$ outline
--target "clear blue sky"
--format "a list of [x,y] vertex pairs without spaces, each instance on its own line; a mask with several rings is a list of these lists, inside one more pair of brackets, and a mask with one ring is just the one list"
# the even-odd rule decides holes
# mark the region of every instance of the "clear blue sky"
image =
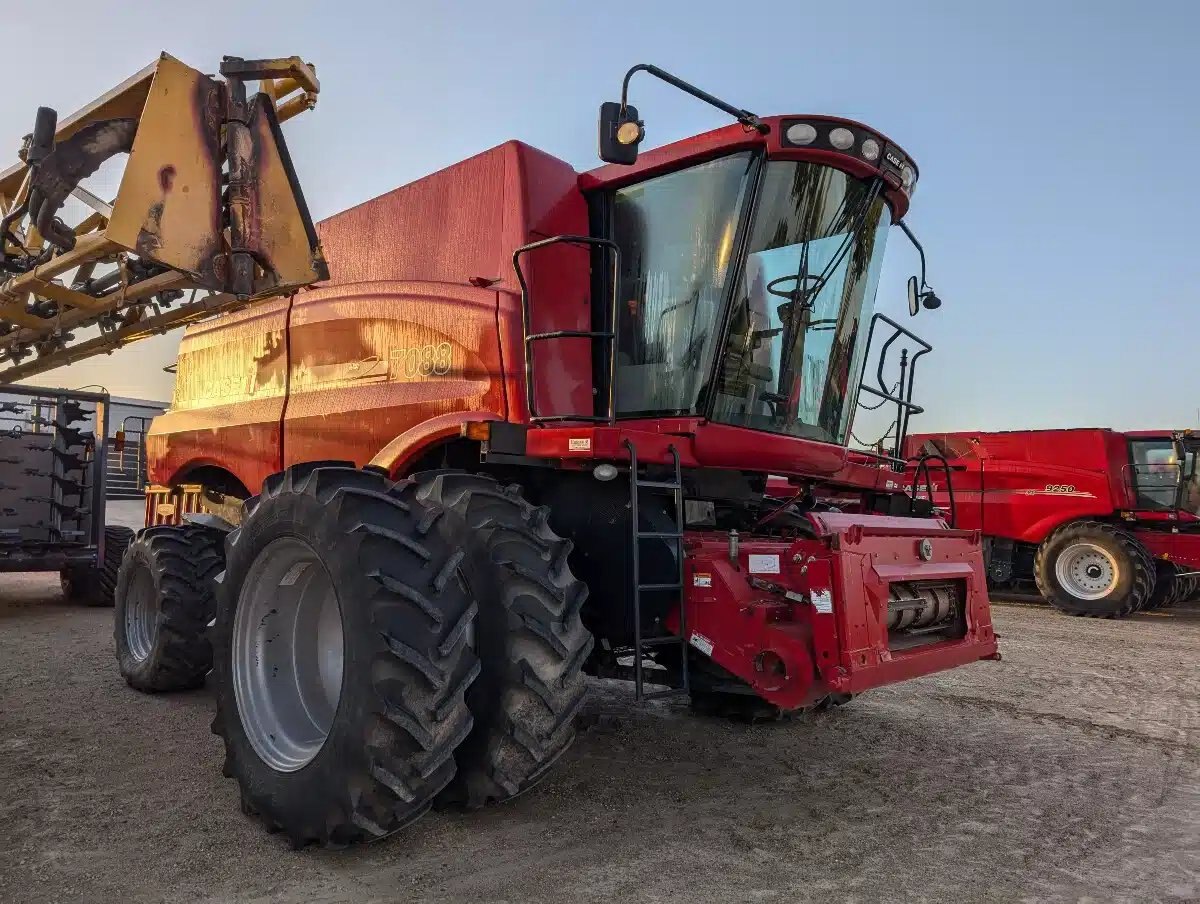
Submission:
[[[923,178],[909,220],[930,253],[930,278],[946,305],[914,322],[937,347],[923,367],[918,394],[929,410],[913,427],[936,429],[1106,424],[1126,428],[1195,424],[1200,403],[1200,209],[1194,184],[1200,152],[1200,2],[1121,2],[788,2],[504,3],[214,2],[101,3],[61,0],[53,5],[55,28],[79,35],[76,41],[55,39],[49,58],[42,12],[5,18],[6,68],[21,88],[0,93],[0,147],[9,158],[40,102],[68,112],[167,50],[198,68],[214,70],[221,55],[301,55],[316,63],[323,87],[319,109],[287,125],[290,144],[314,214],[322,217],[510,138],[521,138],[584,169],[595,165],[595,112],[600,100],[614,99],[627,66],[651,61],[757,113],[828,112],[864,120],[900,142],[918,160]],[[116,394],[162,396],[170,387],[159,367],[173,359],[174,340],[156,340],[42,380],[70,385],[99,381]],[[633,88],[653,145],[721,125],[723,115],[646,78]],[[880,309],[899,317],[914,256],[894,234],[880,291]]]

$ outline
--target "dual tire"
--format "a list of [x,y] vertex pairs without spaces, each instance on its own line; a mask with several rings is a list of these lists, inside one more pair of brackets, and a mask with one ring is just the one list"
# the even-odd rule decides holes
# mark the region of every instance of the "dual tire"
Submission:
[[[571,743],[585,688],[581,668],[592,642],[578,615],[587,590],[566,567],[571,545],[550,531],[545,512],[526,503],[518,490],[478,476],[443,472],[395,482],[376,472],[327,461],[294,467],[267,480],[261,495],[246,501],[243,522],[224,542],[223,572],[208,584],[184,570],[180,528],[147,530],[129,554],[123,612],[136,605],[136,574],[149,575],[165,613],[169,594],[183,601],[183,583],[198,589],[183,608],[214,613],[211,652],[218,712],[212,727],[225,743],[224,773],[240,785],[243,810],[298,845],[334,846],[381,839],[416,819],[436,802],[474,806],[513,797],[533,787]],[[177,689],[203,680],[199,655],[183,679],[130,680],[143,690]],[[118,613],[118,651],[124,642]],[[216,591],[204,602],[205,586]]]
[[189,524],[180,526],[159,526],[143,529],[126,551],[115,581],[114,639],[119,671],[131,687],[146,692],[188,690],[202,685],[212,665],[212,652],[206,628],[213,615],[213,580],[223,567],[224,534],[212,529]]

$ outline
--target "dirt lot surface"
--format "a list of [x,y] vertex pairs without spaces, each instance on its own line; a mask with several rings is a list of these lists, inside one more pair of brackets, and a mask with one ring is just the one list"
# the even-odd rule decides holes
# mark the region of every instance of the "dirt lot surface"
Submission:
[[383,845],[341,852],[292,851],[239,812],[235,786],[220,777],[221,745],[209,732],[211,694],[146,697],[125,688],[112,661],[110,611],[71,608],[59,600],[55,581],[39,576],[5,577],[0,585],[0,899],[7,901],[458,901],[489,902],[903,900],[1200,900],[1200,610],[1111,622],[1065,618],[1037,605],[1000,605],[995,614],[1005,661],[981,664],[869,694],[843,709],[799,722],[747,726],[691,716],[681,704],[635,707],[623,685],[598,685],[588,714],[593,722],[544,785],[510,805],[472,814],[434,813]]

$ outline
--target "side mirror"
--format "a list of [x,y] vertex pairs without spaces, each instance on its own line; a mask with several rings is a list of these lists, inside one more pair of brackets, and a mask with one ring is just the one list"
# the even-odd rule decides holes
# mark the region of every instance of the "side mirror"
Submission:
[[910,277],[907,283],[908,309],[910,316],[916,316],[920,308],[920,297],[918,289],[918,281],[916,275]]
[[601,104],[599,118],[598,140],[599,156],[604,162],[625,165],[631,165],[636,162],[638,155],[638,147],[644,136],[643,124],[638,118],[638,112],[635,107],[615,102],[606,102]]

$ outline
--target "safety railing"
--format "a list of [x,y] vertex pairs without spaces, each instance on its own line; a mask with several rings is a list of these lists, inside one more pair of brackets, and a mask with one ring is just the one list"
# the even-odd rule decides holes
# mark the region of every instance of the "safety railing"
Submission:
[[[513,265],[520,285],[525,362],[526,400],[530,423],[572,422],[576,421],[613,424],[616,418],[614,391],[615,386],[618,286],[620,271],[620,248],[612,240],[576,235],[560,235],[518,247],[513,255]],[[528,283],[521,266],[521,258],[534,251],[557,244],[566,244],[605,249],[611,256],[611,297],[607,308],[605,328],[600,330],[555,330],[531,333],[532,318],[531,295]],[[603,360],[607,371],[603,376],[604,392],[595,394],[605,399],[605,414],[597,415],[594,408],[591,413],[574,413],[543,415],[538,414],[536,404],[536,387],[533,349],[536,342],[570,338],[585,338],[590,340],[594,348],[596,340],[602,340],[605,344]]]

